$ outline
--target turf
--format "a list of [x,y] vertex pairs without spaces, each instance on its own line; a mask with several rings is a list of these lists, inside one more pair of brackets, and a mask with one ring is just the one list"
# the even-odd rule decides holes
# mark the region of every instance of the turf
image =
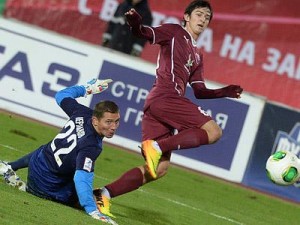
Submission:
[[[112,204],[112,212],[117,216],[116,221],[121,225],[210,225],[241,224],[266,225],[299,224],[300,218],[300,208],[297,204],[288,202],[259,193],[228,182],[173,166],[172,165],[167,176],[155,182],[148,184],[136,191],[114,198]],[[72,225],[81,224],[103,224],[99,221],[93,220],[82,211],[36,197],[8,186],[0,179],[0,224],[56,224]],[[58,128],[52,127],[4,112],[0,114],[0,160],[13,160],[31,151],[50,140],[56,135]],[[95,182],[95,187],[99,187],[119,177],[122,173],[135,166],[141,165],[143,161],[141,156],[105,143],[103,152],[97,162],[95,170],[96,177]],[[17,171],[22,179],[26,180],[27,169]]]

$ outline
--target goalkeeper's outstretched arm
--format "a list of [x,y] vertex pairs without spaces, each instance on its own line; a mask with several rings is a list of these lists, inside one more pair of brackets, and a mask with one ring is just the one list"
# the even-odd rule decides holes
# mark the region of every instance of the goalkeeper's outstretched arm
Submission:
[[55,96],[56,101],[57,103],[64,111],[68,116],[71,116],[76,107],[85,107],[77,102],[75,99],[79,97],[85,97],[88,95],[100,93],[104,91],[108,88],[108,84],[113,81],[111,79],[101,80],[97,79],[93,79],[90,81],[86,83],[88,84],[82,85],[77,85],[66,88],[58,92]]
[[58,105],[61,105],[62,100],[66,98],[70,98],[74,99],[80,97],[84,97],[91,94],[95,94],[100,93],[104,91],[108,88],[108,84],[112,82],[112,79],[110,79],[100,80],[95,78],[88,82],[84,85],[77,85],[70,87],[64,89],[58,92],[57,93],[55,96],[56,101]]

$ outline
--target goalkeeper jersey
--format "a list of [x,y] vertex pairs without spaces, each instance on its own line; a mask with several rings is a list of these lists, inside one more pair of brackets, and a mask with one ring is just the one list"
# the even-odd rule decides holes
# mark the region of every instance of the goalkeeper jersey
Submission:
[[[75,172],[80,170],[89,173],[93,173],[95,162],[102,150],[102,137],[99,136],[92,125],[92,110],[89,108],[78,103],[75,98],[85,95],[85,89],[81,86],[74,86],[60,91],[56,96],[56,100],[60,106],[70,118],[59,133],[50,142],[36,150],[31,159],[29,164],[28,183],[29,190],[31,187],[37,195],[68,204],[77,201],[77,195],[75,187],[74,178]],[[93,178],[87,180],[88,189],[91,190]]]

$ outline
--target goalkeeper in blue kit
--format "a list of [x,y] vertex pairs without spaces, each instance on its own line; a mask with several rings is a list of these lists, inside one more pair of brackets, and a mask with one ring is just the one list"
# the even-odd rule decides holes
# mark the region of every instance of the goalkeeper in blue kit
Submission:
[[[54,201],[75,207],[79,204],[87,213],[94,218],[110,224],[118,224],[110,218],[100,213],[95,202],[93,194],[94,167],[96,160],[102,151],[103,138],[111,138],[115,133],[119,125],[120,117],[119,108],[113,101],[102,101],[96,104],[94,110],[78,103],[74,98],[83,97],[87,95],[99,93],[107,89],[111,79],[103,80],[93,79],[85,85],[78,85],[66,88],[58,92],[55,97],[57,103],[70,118],[60,132],[55,136],[53,140],[21,158],[13,162],[8,162],[0,161],[0,175],[3,175],[6,182],[12,186],[16,186],[36,196]],[[16,175],[15,170],[28,167],[27,185]]]

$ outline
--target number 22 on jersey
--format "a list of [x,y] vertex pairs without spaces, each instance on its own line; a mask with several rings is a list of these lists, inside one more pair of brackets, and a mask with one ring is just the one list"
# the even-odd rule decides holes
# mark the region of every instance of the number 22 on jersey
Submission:
[[[77,137],[75,133],[72,132],[75,130],[75,123],[71,120],[69,120],[64,127],[67,130],[63,133],[59,133],[53,140],[51,144],[51,148],[54,153],[54,156],[57,163],[59,167],[62,165],[62,161],[60,157],[61,154],[68,154],[76,147],[77,143]],[[69,146],[61,148],[57,148],[56,144],[55,143],[56,140],[64,140],[62,139],[66,139]]]

